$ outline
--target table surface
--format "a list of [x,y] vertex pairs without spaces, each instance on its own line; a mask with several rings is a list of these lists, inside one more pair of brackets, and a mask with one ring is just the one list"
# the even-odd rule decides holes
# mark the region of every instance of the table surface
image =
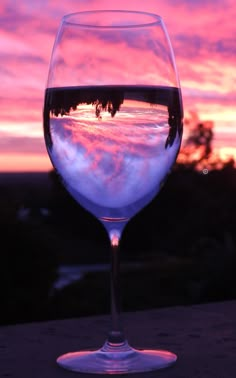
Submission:
[[[236,378],[236,300],[224,302],[190,306],[182,306],[128,313],[123,314],[124,327],[130,344],[135,347],[170,350],[178,355],[178,361],[170,368],[149,373],[131,374],[130,377],[183,378]],[[0,377],[29,378],[43,378],[104,377],[95,375],[70,372],[58,367],[55,361],[58,356],[64,353],[82,349],[99,348],[105,340],[110,322],[110,316],[96,316],[84,318],[59,320],[45,322],[6,326],[0,327]]]

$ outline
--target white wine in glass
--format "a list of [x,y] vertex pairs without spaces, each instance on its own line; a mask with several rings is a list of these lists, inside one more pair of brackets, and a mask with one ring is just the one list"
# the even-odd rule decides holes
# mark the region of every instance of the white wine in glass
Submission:
[[129,220],[156,196],[175,162],[181,143],[183,120],[183,113],[181,91],[172,48],[163,20],[159,15],[144,12],[117,10],[99,10],[74,13],[64,16],[60,25],[52,53],[44,104],[44,131],[45,141],[50,159],[64,186],[76,201],[95,216],[105,226],[111,245],[111,329],[103,346],[98,350],[73,352],[60,356],[57,360],[58,364],[66,369],[79,372],[103,374],[122,374],[149,371],[163,368],[175,363],[177,356],[173,353],[161,350],[138,350],[130,346],[124,334],[120,319],[119,286],[119,242],[124,228]]

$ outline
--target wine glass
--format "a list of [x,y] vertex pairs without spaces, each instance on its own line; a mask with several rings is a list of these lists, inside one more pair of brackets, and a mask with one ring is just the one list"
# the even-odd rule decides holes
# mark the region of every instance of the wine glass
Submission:
[[183,115],[181,91],[171,44],[162,18],[158,15],[145,12],[120,10],[99,10],[74,13],[63,17],[54,45],[50,65],[44,105],[44,133],[47,150],[52,163],[67,190],[77,202],[94,215],[104,226],[110,239],[111,249],[111,329],[103,346],[98,350],[73,352],[60,356],[56,361],[62,368],[79,372],[117,374],[150,371],[166,367],[174,363],[177,358],[175,354],[164,350],[138,350],[130,346],[124,334],[120,319],[119,260],[119,242],[124,228],[129,220],[156,196],[175,161],[181,144]]

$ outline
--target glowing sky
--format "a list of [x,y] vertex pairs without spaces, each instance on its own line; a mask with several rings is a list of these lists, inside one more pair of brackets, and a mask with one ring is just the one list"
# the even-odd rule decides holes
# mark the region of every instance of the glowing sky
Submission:
[[215,125],[216,145],[230,151],[236,146],[235,122],[236,90],[236,22],[236,0],[152,0],[148,1],[138,0],[131,1],[73,0],[62,1],[54,0],[49,1],[43,0],[0,0],[0,97],[0,171],[22,171],[47,170],[51,167],[44,143],[42,129],[42,107],[50,57],[55,35],[61,19],[64,14],[75,12],[80,10],[102,8],[124,8],[128,3],[130,9],[151,11],[162,16],[167,27],[175,53],[183,94],[185,112],[187,116],[189,111],[196,111],[199,115],[201,120],[212,120]]

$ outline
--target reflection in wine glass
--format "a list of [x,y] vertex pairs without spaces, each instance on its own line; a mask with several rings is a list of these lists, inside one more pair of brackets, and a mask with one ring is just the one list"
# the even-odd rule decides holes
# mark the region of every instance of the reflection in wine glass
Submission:
[[111,242],[111,298],[112,320],[111,332],[102,348],[95,351],[68,353],[58,358],[58,364],[67,369],[82,372],[115,374],[148,371],[168,366],[176,361],[176,355],[167,351],[153,350],[137,350],[129,346],[120,323],[119,284],[119,259],[118,248],[122,232],[128,221],[157,195],[174,163],[180,147],[182,132],[182,121],[183,115],[181,95],[173,53],[163,21],[159,16],[142,12],[124,11],[90,11],[64,16],[55,42],[50,66],[44,106],[44,135],[49,156],[65,187],[76,200],[103,223]]

